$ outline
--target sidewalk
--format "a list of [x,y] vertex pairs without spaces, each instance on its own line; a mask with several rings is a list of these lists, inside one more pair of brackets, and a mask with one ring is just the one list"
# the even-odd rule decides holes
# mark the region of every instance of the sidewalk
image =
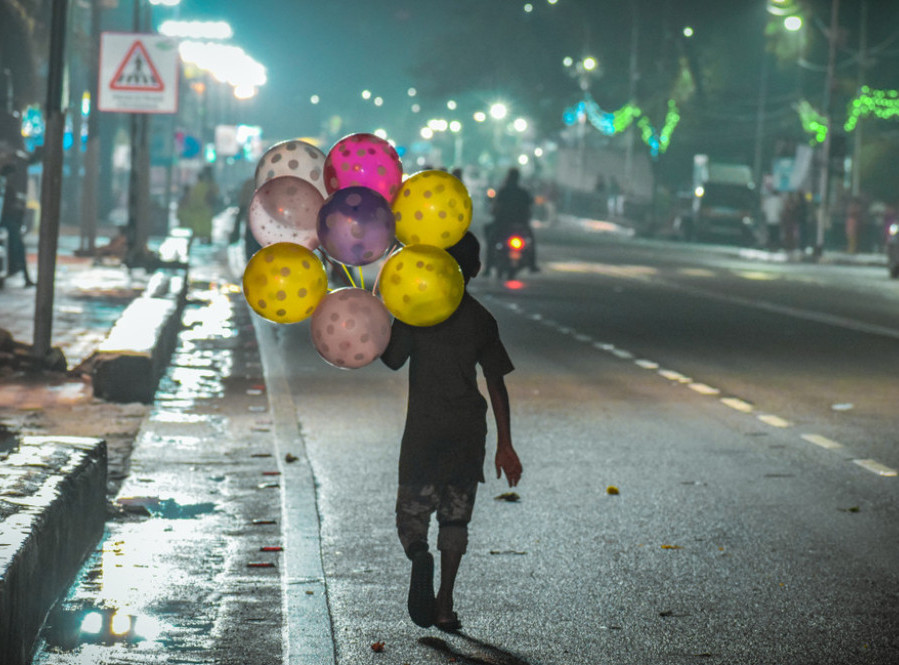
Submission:
[[[839,250],[825,249],[821,257],[816,257],[800,251],[773,250],[726,244],[700,243],[693,242],[689,245],[695,248],[748,260],[775,263],[803,263],[825,265],[835,265],[881,267],[886,271],[887,258],[884,253],[863,252],[852,254]],[[548,225],[544,222],[539,222],[536,227],[545,231],[565,231],[583,233],[608,234],[632,238],[637,236],[637,225],[629,220],[621,218],[614,221],[592,219],[560,214],[555,225]],[[655,238],[647,238],[647,241],[677,242],[677,238],[670,236],[659,236]]]
[[[242,264],[229,269],[225,246],[200,246],[191,249],[189,286],[178,343],[151,405],[108,403],[93,397],[87,376],[6,374],[0,381],[11,396],[25,389],[29,396],[0,409],[0,420],[25,434],[43,430],[64,431],[81,422],[87,435],[109,439],[116,422],[124,424],[111,447],[111,475],[107,490],[108,512],[104,533],[90,551],[73,586],[69,580],[57,589],[57,595],[68,593],[49,616],[37,642],[33,664],[201,662],[271,664],[286,662],[333,662],[333,647],[322,572],[298,578],[290,560],[318,552],[317,513],[305,522],[290,523],[305,545],[290,552],[282,530],[284,486],[290,481],[291,496],[315,496],[300,437],[282,437],[277,443],[253,321],[238,284]],[[64,339],[63,329],[75,340],[92,333],[99,340],[115,321],[96,322],[85,315],[59,323],[53,341]],[[73,260],[80,276],[58,281],[58,307],[70,298],[89,311],[80,288],[95,269]],[[29,292],[14,278],[0,295],[27,311]],[[78,396],[69,403],[59,401],[57,385],[79,385],[65,390]],[[63,350],[77,362],[91,354],[70,344]],[[288,594],[294,625],[287,632],[284,595]],[[115,309],[121,315],[128,303],[124,296]],[[24,335],[29,324],[10,321]],[[0,543],[7,541],[0,511]],[[114,279],[104,266],[103,281]],[[0,327],[13,317],[3,314]]]

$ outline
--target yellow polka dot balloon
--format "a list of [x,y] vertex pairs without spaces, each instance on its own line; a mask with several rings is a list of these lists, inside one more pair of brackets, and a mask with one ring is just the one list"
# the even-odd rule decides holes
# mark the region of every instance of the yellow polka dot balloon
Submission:
[[450,247],[460,240],[470,226],[472,215],[472,203],[468,191],[459,179],[447,172],[436,170],[426,170],[413,175],[405,181],[393,201],[392,206],[396,221],[396,237],[404,245],[423,244],[444,248]]
[[464,280],[460,267],[453,257],[444,250],[433,245],[413,244],[398,250],[383,265],[380,281],[381,296],[387,310],[394,316],[405,323],[416,326],[431,326],[446,320],[459,306],[464,292]]
[[264,247],[253,255],[246,266],[243,277],[244,295],[251,308],[262,317],[277,323],[295,323],[310,317],[327,291],[327,275],[321,260],[312,251],[300,245],[288,242],[279,242]]

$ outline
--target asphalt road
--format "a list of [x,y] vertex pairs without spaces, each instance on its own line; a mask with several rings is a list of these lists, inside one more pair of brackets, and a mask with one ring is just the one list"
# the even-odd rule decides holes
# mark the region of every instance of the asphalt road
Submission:
[[378,363],[353,372],[333,369],[316,356],[303,323],[261,336],[267,376],[279,373],[291,393],[274,416],[297,423],[315,476],[324,570],[338,663],[566,663],[899,663],[899,477],[899,415],[899,286],[883,269],[742,261],[714,248],[598,237],[543,237],[541,273],[512,284],[477,279],[471,289],[494,313],[517,370],[508,378],[515,442],[525,466],[518,502],[493,500],[508,489],[489,475],[479,494],[467,556],[458,579],[456,606],[465,627],[459,636],[415,628],[404,612],[408,565],[395,538],[393,520],[397,458],[405,405],[405,372],[392,373]]

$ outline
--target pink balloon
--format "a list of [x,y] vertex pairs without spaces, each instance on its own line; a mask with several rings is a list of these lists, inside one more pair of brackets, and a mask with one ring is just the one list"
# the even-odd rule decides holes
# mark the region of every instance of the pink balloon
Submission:
[[314,347],[325,361],[338,368],[355,369],[369,364],[381,355],[389,342],[391,326],[390,315],[380,299],[363,289],[351,287],[334,290],[322,298],[311,318],[311,336]]
[[300,245],[312,250],[318,247],[317,223],[318,213],[324,201],[323,196],[314,185],[297,177],[289,176],[280,176],[266,182],[257,189],[251,201],[248,211],[248,225],[253,236],[263,247],[279,242],[289,242]]
[[381,194],[388,202],[392,201],[401,185],[403,169],[398,154],[390,143],[372,134],[358,133],[345,137],[337,142],[328,153],[324,166],[325,185],[329,194],[347,186],[363,186],[374,190]]

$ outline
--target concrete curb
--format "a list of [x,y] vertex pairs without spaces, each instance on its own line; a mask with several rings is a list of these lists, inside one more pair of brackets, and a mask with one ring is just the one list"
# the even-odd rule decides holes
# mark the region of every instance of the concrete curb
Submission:
[[105,441],[92,437],[26,437],[6,459],[0,469],[0,612],[0,661],[6,665],[27,665],[30,661],[36,638],[48,612],[68,587],[85,559],[102,535],[106,518],[107,451]]
[[107,401],[120,403],[131,402],[151,403],[160,379],[166,368],[177,341],[188,287],[187,268],[157,270],[151,279],[143,294],[128,306],[97,350],[92,360],[92,382],[94,395]]

